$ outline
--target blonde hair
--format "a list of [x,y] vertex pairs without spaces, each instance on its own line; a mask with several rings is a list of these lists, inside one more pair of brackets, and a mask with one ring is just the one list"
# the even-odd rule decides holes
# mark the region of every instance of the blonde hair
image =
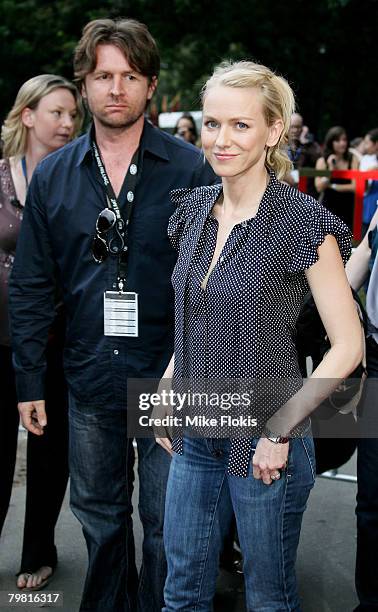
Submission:
[[262,98],[263,112],[267,125],[271,126],[278,118],[283,121],[283,129],[277,144],[267,149],[266,163],[276,174],[279,179],[284,177],[292,168],[292,164],[287,154],[288,133],[292,114],[295,110],[295,101],[293,92],[287,81],[282,77],[277,75],[267,67],[250,61],[224,61],[217,67],[202,89],[201,95],[203,103],[209,89],[218,85],[239,88],[253,87],[260,91]]
[[24,155],[27,147],[27,137],[28,129],[23,123],[21,116],[25,108],[36,109],[41,99],[53,91],[59,88],[63,88],[69,90],[74,97],[76,103],[77,111],[74,124],[74,138],[79,132],[83,121],[84,113],[80,95],[75,85],[63,77],[49,74],[44,74],[33,77],[23,84],[18,92],[14,104],[2,126],[1,136],[3,141],[3,153],[5,157]]

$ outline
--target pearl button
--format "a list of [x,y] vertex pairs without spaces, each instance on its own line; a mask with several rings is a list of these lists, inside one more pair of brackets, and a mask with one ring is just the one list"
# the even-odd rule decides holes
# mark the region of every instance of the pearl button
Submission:
[[120,352],[116,349],[113,351],[114,355],[118,355],[119,353]]
[[127,194],[127,198],[128,202],[133,202],[134,198],[134,193],[131,191],[130,190]]
[[131,175],[133,175],[137,174],[137,166],[135,164],[131,164],[130,169],[130,171],[129,169]]

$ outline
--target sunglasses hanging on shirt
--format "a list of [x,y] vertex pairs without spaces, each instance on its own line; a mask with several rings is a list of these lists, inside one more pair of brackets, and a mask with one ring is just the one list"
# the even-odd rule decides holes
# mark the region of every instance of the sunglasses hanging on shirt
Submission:
[[[92,244],[92,255],[95,262],[99,264],[104,262],[109,255],[118,256],[119,260],[119,277],[124,281],[126,277],[127,265],[127,229],[131,216],[133,208],[135,190],[138,178],[138,173],[139,151],[136,151],[131,161],[126,178],[128,185],[127,199],[126,220],[122,217],[118,202],[108,176],[96,143],[92,139],[92,148],[103,183],[105,188],[108,207],[101,211],[96,222],[95,234]],[[112,237],[107,239],[110,231],[112,231]]]
[[[114,211],[110,208],[106,208],[100,212],[96,222],[96,231],[92,245],[92,254],[96,263],[102,263],[108,257],[109,251],[112,252],[110,242],[109,244],[109,248],[106,240],[106,236],[110,230],[112,230],[116,224],[117,219]],[[118,250],[113,253],[118,255]]]

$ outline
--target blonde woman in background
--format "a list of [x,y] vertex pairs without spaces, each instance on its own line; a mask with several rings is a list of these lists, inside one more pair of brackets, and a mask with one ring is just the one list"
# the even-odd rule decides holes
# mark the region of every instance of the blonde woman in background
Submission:
[[[4,157],[0,162],[0,378],[1,400],[0,463],[2,470],[0,485],[0,534],[8,511],[15,465],[19,419],[17,408],[17,396],[12,361],[8,322],[8,280],[12,267],[29,182],[38,163],[47,155],[68,143],[79,131],[82,123],[83,113],[79,94],[75,86],[64,78],[56,75],[44,74],[31,78],[22,85],[2,128],[3,151]],[[61,307],[57,308],[57,315],[54,327],[51,331],[48,365],[46,375],[46,389],[50,402],[49,426],[38,436],[28,435],[27,454],[27,492],[22,559],[17,581],[18,588],[39,589],[45,586],[54,572],[57,561],[57,554],[54,542],[54,530],[65,492],[68,478],[68,432],[65,382],[63,377],[61,355],[64,327],[64,318]]]
[[[267,68],[251,62],[225,63],[219,66],[204,87],[202,141],[204,152],[215,173],[222,178],[222,185],[175,191],[172,198],[179,205],[169,224],[169,234],[179,253],[172,279],[175,290],[175,352],[164,377],[173,379],[174,390],[180,387],[180,381],[206,379],[209,388],[239,392],[239,404],[245,403],[238,390],[251,388],[252,381],[267,381],[265,386],[253,388],[255,394],[243,414],[256,417],[256,427],[221,427],[222,403],[218,413],[204,408],[196,414],[215,417],[216,424],[184,433],[182,438],[161,437],[156,440],[173,455],[167,491],[164,534],[168,568],[164,611],[195,610],[211,612],[222,540],[234,511],[243,557],[247,610],[270,612],[300,610],[295,573],[295,561],[303,514],[315,476],[314,450],[308,414],[360,362],[362,353],[360,326],[342,264],[350,252],[349,229],[314,199],[279,181],[291,168],[285,150],[295,100],[287,82]],[[311,289],[332,345],[330,350],[303,388],[295,347],[295,325],[307,287]]]

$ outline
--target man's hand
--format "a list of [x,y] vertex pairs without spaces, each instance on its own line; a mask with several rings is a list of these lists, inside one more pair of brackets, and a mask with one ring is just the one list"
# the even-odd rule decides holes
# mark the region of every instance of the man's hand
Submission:
[[280,471],[286,466],[287,462],[289,447],[289,443],[280,444],[276,444],[263,437],[258,442],[253,459],[253,476],[257,479],[262,479],[265,484],[270,485],[274,480],[278,480],[280,477]]
[[45,400],[37,400],[35,401],[18,403],[18,408],[20,415],[22,424],[25,429],[38,436],[43,435],[44,431],[43,430],[47,423],[45,408]]

